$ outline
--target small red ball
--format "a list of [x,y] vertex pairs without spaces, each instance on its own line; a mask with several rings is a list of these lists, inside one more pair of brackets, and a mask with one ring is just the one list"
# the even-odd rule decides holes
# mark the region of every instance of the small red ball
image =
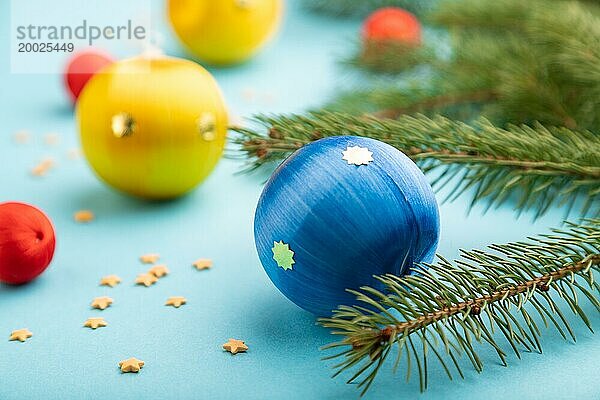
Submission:
[[364,23],[363,28],[363,39],[368,42],[385,43],[393,43],[418,46],[421,42],[421,26],[418,20],[412,13],[397,7],[386,7],[376,11],[369,16]]
[[68,92],[73,103],[76,102],[81,92],[89,80],[99,71],[114,62],[113,58],[107,54],[95,49],[89,49],[75,54],[68,62],[64,75],[65,84]]
[[32,206],[21,203],[9,202],[0,204],[0,282],[11,284],[22,284],[31,281],[40,275],[48,266],[53,258],[55,247],[55,233],[51,221],[43,212]]

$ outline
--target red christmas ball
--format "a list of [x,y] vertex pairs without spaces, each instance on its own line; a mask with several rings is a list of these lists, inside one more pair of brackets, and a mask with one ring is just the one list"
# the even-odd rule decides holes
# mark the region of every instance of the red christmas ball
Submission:
[[73,103],[76,102],[81,92],[87,83],[93,76],[97,72],[114,62],[113,58],[109,55],[96,49],[89,49],[75,54],[68,62],[64,75],[65,85]]
[[367,42],[374,43],[387,43],[418,46],[421,42],[421,26],[418,20],[412,13],[397,7],[386,7],[373,12],[365,21],[363,27],[363,39]]
[[0,204],[0,282],[11,284],[21,284],[31,281],[40,275],[48,266],[53,258],[55,247],[55,236],[54,229],[50,220],[43,212],[32,206],[23,203],[9,202]]

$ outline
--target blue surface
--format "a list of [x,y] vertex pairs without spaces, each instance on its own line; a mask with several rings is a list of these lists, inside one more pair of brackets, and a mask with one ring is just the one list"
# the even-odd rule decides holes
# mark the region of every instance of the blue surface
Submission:
[[[434,193],[425,176],[412,160],[390,145],[373,139],[350,136],[339,136],[319,140],[304,147],[286,159],[268,182],[258,204],[255,220],[255,238],[260,258],[267,273],[276,286],[291,300],[299,306],[320,316],[328,316],[340,305],[358,305],[356,297],[344,289],[358,289],[365,284],[383,291],[384,285],[372,276],[388,274],[404,275],[415,262],[432,262],[439,236],[439,213]],[[293,269],[283,270],[273,258],[273,242],[285,242],[294,253]],[[356,146],[372,151],[372,160],[368,165],[350,165],[342,159],[344,150]]]
[[[150,204],[123,197],[99,183],[83,160],[68,160],[67,151],[78,144],[75,125],[58,75],[10,75],[8,61],[8,1],[0,1],[0,200],[28,201],[44,209],[55,222],[59,245],[53,264],[41,278],[25,287],[0,286],[0,337],[7,338],[11,330],[28,326],[35,336],[25,344],[0,340],[0,400],[109,398],[128,399],[238,398],[269,399],[358,398],[356,388],[330,376],[330,364],[321,361],[319,347],[333,340],[327,331],[315,326],[313,317],[283,297],[271,283],[261,267],[253,244],[252,217],[266,176],[233,174],[241,167],[236,161],[223,160],[213,175],[194,194],[172,203]],[[320,104],[349,78],[335,64],[336,57],[346,52],[358,26],[358,21],[337,21],[303,14],[295,2],[290,1],[284,31],[268,49],[250,63],[240,67],[214,71],[234,115],[250,115],[255,112],[300,111]],[[566,343],[550,329],[543,334],[544,355],[524,354],[522,361],[510,356],[510,368],[501,367],[490,349],[481,347],[485,370],[480,376],[468,367],[465,381],[449,382],[440,366],[432,361],[429,392],[420,396],[416,379],[405,385],[402,373],[394,377],[386,367],[367,397],[374,399],[511,399],[599,399],[600,381],[597,368],[600,355],[600,341],[571,316],[578,336],[578,344]],[[467,196],[454,203],[441,205],[441,253],[453,258],[461,247],[469,248],[521,238],[559,224],[564,212],[557,209],[535,223],[526,215],[517,220],[508,206],[482,216],[478,207],[466,216]],[[136,258],[146,252],[159,252],[173,273],[152,288],[134,287],[133,279],[146,268]],[[59,165],[44,179],[32,179],[27,171],[46,155],[54,157]],[[147,362],[139,375],[118,373],[117,362],[132,355]],[[251,351],[234,357],[221,351],[221,344],[231,337],[246,340]],[[85,208],[93,209],[98,219],[86,227],[73,223],[72,212]],[[103,312],[88,309],[91,298],[108,294],[116,300],[114,306]],[[200,256],[214,258],[215,266],[212,271],[195,272],[189,264]],[[118,273],[125,281],[114,289],[97,287],[100,276]],[[105,317],[110,326],[93,331],[81,327],[86,318],[96,315]],[[14,145],[12,133],[25,128],[34,134],[32,145]],[[189,303],[178,310],[162,306],[170,295],[186,295]],[[181,52],[159,16],[156,24],[166,33],[168,54]],[[58,132],[62,141],[55,147],[44,145],[43,136],[49,132]],[[582,304],[598,328],[598,315],[588,303]]]

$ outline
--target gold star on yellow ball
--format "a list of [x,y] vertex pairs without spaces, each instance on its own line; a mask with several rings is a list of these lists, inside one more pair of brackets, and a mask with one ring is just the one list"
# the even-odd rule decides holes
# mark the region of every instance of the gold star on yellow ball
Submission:
[[92,308],[97,309],[104,310],[110,306],[114,301],[112,298],[104,296],[105,297],[99,297],[92,300],[91,306]]
[[113,287],[121,283],[121,278],[115,275],[110,275],[102,278],[100,282],[100,286],[108,286]]
[[342,159],[347,161],[349,165],[367,165],[373,161],[372,154],[374,153],[365,148],[358,146],[349,146],[346,150],[342,152],[344,154]]
[[27,339],[32,337],[34,335],[28,329],[24,328],[25,329],[21,329],[13,331],[10,336],[9,341],[16,341],[25,342]]
[[166,275],[170,272],[166,265],[156,265],[148,270],[148,273],[153,275],[158,278],[160,278]]
[[193,266],[198,270],[204,270],[212,268],[213,264],[212,260],[208,259],[199,259],[193,263]]
[[121,113],[114,115],[111,120],[111,126],[113,134],[116,138],[123,138],[129,136],[133,134],[136,128],[136,124],[134,119],[130,114],[125,112],[121,112]]
[[181,296],[172,296],[174,297],[170,297],[165,304],[167,306],[172,306],[176,308],[179,308],[181,305],[186,304],[187,301],[186,298],[185,298]]
[[244,341],[233,339],[229,339],[229,341],[224,344],[223,345],[223,349],[233,354],[236,354],[240,352],[245,352],[248,350],[248,346],[246,345]]
[[88,327],[95,330],[96,329],[100,327],[106,327],[107,325],[106,321],[101,317],[97,318],[88,318],[84,323],[83,327]]
[[147,255],[143,255],[140,257],[140,261],[145,264],[153,264],[157,262],[159,260],[160,256],[159,254],[145,254]]
[[119,364],[118,364],[120,368],[123,373],[135,373],[139,372],[144,365],[144,361],[142,361],[136,358],[133,357],[119,362]]
[[141,285],[148,287],[154,284],[158,281],[157,277],[149,273],[145,273],[138,275],[135,281],[136,284]]

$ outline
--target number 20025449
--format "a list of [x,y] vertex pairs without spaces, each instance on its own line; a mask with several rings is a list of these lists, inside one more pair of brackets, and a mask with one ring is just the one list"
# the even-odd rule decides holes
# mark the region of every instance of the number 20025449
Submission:
[[26,42],[22,42],[17,44],[17,49],[19,53],[42,53],[65,52],[73,52],[75,47],[73,43],[55,43],[47,42],[49,43]]

